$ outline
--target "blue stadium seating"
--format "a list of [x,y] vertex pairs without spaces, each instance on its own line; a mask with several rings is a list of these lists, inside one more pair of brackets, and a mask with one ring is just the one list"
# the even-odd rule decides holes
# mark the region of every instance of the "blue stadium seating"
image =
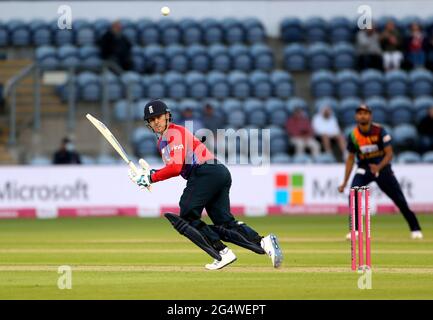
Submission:
[[391,124],[394,126],[405,123],[409,124],[413,122],[413,109],[412,101],[405,97],[395,97],[390,100],[388,105],[389,113],[391,120]]
[[324,71],[319,71],[312,74],[311,81],[311,92],[313,96],[317,98],[322,97],[334,96],[336,91],[335,84],[335,75],[331,72],[322,70]]
[[350,70],[347,70],[336,73],[337,91],[337,95],[341,98],[351,97],[355,97],[359,95],[359,85],[360,81],[359,76],[355,71]]
[[417,163],[421,162],[421,157],[417,152],[409,151],[404,151],[406,152],[402,152],[398,155],[397,162],[403,164],[410,164]]

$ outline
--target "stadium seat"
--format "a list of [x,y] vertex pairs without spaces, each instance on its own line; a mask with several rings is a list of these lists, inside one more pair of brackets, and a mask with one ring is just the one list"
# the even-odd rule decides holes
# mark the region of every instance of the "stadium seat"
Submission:
[[352,45],[348,43],[338,43],[332,47],[333,65],[333,67],[337,70],[350,69],[354,69],[356,65],[355,51],[353,45]]
[[271,163],[274,164],[286,164],[291,163],[291,159],[289,155],[285,153],[279,153],[277,154],[271,155]]
[[431,95],[432,93],[433,76],[431,72],[426,70],[420,69],[418,70],[414,70],[409,73],[409,78],[410,84],[411,94],[413,97],[417,97],[425,95]]
[[246,116],[244,112],[240,110],[234,110],[230,112],[230,115],[227,119],[228,121],[228,125],[234,128],[240,128],[245,126],[246,120]]
[[223,77],[222,79],[216,80],[212,80],[212,78],[209,74],[208,79],[208,80],[210,87],[210,91],[211,97],[218,98],[216,99],[221,99],[226,98],[230,96],[230,88],[224,76]]
[[302,154],[298,155],[294,155],[292,158],[292,163],[295,164],[310,164],[314,162],[311,156],[310,156],[306,154]]
[[301,108],[304,110],[308,110],[308,105],[304,99],[297,97],[291,97],[293,98],[288,99],[286,103],[286,109],[289,113],[290,114],[297,108]]
[[313,157],[313,161],[316,163],[325,164],[331,164],[337,162],[333,154],[327,153],[322,153],[315,157]]
[[416,147],[417,139],[417,131],[415,127],[409,124],[402,124],[393,128],[393,144],[398,150],[403,149],[412,149],[415,145]]
[[213,27],[212,27],[204,29],[204,33],[203,35],[204,41],[206,44],[210,45],[223,42],[223,32],[219,26],[215,26]]
[[334,96],[335,94],[335,77],[333,73],[328,71],[319,71],[313,73],[311,79],[311,85],[312,95],[317,98],[323,97]]
[[355,71],[349,70],[344,70],[346,71],[341,71],[336,74],[337,89],[337,93],[340,98],[355,97],[359,95],[359,86],[360,80],[358,75]]
[[93,30],[94,28],[96,38],[98,39],[103,36],[104,33],[109,29],[111,24],[110,20],[104,18],[100,18],[93,21]]
[[[119,78],[114,74],[110,72],[107,72],[105,76],[106,76],[106,80],[108,84],[108,97],[110,101],[115,101],[120,99],[124,97],[124,93],[122,84],[121,83]],[[103,83],[103,79],[104,75],[101,75],[101,80]]]
[[245,35],[242,26],[239,21],[231,18],[227,18],[222,20],[221,24],[224,31],[224,39],[227,44],[245,43]]
[[172,27],[168,27],[163,30],[162,31],[161,39],[161,43],[166,46],[172,44],[177,44],[181,42],[181,34],[179,29],[175,26],[170,26]]
[[5,47],[9,45],[9,33],[8,28],[6,24],[0,21],[0,47]]
[[307,69],[307,60],[306,51],[304,47],[302,45],[298,44],[293,44],[286,47],[285,46],[284,53],[284,68],[290,71],[303,71]]
[[168,66],[169,70],[170,70],[182,73],[188,71],[189,67],[189,62],[187,56],[184,54],[179,54],[172,56],[168,63]]
[[117,158],[111,155],[104,154],[100,154],[96,159],[96,164],[103,165],[114,165],[119,163]]
[[131,120],[135,118],[135,105],[129,106],[127,101],[125,100],[120,100],[115,102],[114,107],[114,116],[117,121],[125,121],[129,119],[131,119]]
[[408,92],[408,78],[407,73],[401,70],[394,70],[386,73],[385,72],[386,88],[387,95],[391,97],[396,96],[406,96]]
[[414,104],[413,104],[415,115],[415,123],[419,123],[419,122],[427,113],[429,108],[433,106],[433,97],[427,96],[423,96],[415,99],[414,100]]
[[156,99],[161,98],[166,96],[166,89],[162,78],[157,76],[150,76],[148,77],[147,78],[147,92],[148,98],[152,99]]
[[339,108],[339,103],[335,98],[331,97],[322,97],[324,98],[317,99],[314,104],[314,112],[320,111],[322,107],[327,106],[331,108],[334,112],[335,114]]
[[89,27],[85,27],[87,28],[82,28],[77,31],[76,34],[76,44],[79,46],[93,45],[95,42],[95,34],[93,29]]
[[249,114],[257,110],[263,110],[264,108],[263,102],[259,99],[254,98],[250,98],[246,100],[245,100],[243,105],[243,109],[246,114]]
[[399,154],[397,159],[397,163],[403,164],[407,164],[420,163],[422,160],[421,156],[416,152],[410,151],[406,151]]
[[41,46],[36,49],[35,56],[36,60],[41,67],[48,70],[52,69],[56,69],[60,64],[58,59],[57,56],[57,52],[55,48],[50,46]]
[[249,113],[248,114],[248,121],[249,125],[256,126],[254,127],[262,128],[266,125],[267,121],[267,115],[265,111],[263,110],[257,109]]
[[403,97],[397,97],[390,100],[388,106],[389,113],[391,117],[391,124],[394,126],[405,123],[410,124],[413,120],[413,109],[412,102],[409,98]]
[[284,107],[285,106],[281,107],[283,108],[273,109],[270,111],[268,111],[269,119],[269,123],[272,125],[276,125],[281,127],[285,127],[288,117],[288,113]]
[[82,164],[85,165],[95,165],[97,160],[92,157],[87,155],[81,155],[80,158]]
[[355,114],[356,108],[358,108],[362,101],[358,98],[350,97],[352,98],[348,98],[341,100],[338,111],[337,112],[337,116],[342,125],[345,127],[355,123]]
[[29,46],[31,43],[31,36],[30,31],[26,23],[20,20],[14,19],[15,20],[10,20],[7,25],[10,39],[11,45],[16,46]]
[[380,96],[384,94],[384,76],[379,70],[368,69],[361,72],[360,77],[362,88],[362,95],[366,98],[376,96]]
[[365,103],[372,109],[373,113],[373,121],[383,124],[384,123],[390,123],[390,119],[389,115],[390,115],[388,108],[388,104],[386,100],[382,97],[372,97],[365,100]]
[[307,52],[308,57],[309,61],[309,68],[313,71],[325,69],[330,69],[332,64],[331,56],[332,52],[330,47],[326,43],[316,42],[308,47]]
[[287,43],[292,42],[296,43],[297,42],[302,42],[304,39],[304,32],[301,20],[299,18],[295,17],[289,17],[283,19],[280,26],[280,30],[283,41]]
[[422,162],[427,163],[433,164],[433,151],[430,151],[426,152],[426,153],[422,155]]
[[232,89],[232,96],[236,98],[243,99],[250,97],[251,93],[251,89],[248,80],[247,74],[244,73],[239,71],[234,71],[229,74],[227,79]]
[[344,17],[334,17],[329,21],[330,39],[332,43],[347,42],[352,42],[354,37],[353,27],[352,23],[348,18]]
[[312,18],[307,18],[303,23],[303,29],[305,30],[306,34],[306,39],[309,43],[326,42],[328,37],[327,23],[326,22],[323,18],[319,17],[310,17]]
[[160,34],[158,28],[155,26],[150,24],[143,29],[139,31],[139,39],[141,44],[145,45],[156,44],[160,43],[160,38],[159,40]]
[[126,72],[121,75],[120,80],[124,88],[125,96],[131,95],[131,98],[135,100],[139,99],[143,96],[144,96],[143,88],[141,84],[141,78],[139,74],[134,72]]
[[189,96],[196,99],[202,99],[207,97],[208,95],[208,87],[206,81],[206,77],[202,74],[194,71],[187,74],[185,79],[188,86],[189,92]]
[[50,160],[49,158],[42,156],[36,156],[31,159],[29,164],[33,166],[47,166],[52,164],[51,158]]
[[27,27],[29,28],[32,36],[32,45],[37,46],[50,45],[52,40],[51,37],[51,30],[48,24],[44,21],[39,19],[31,20]]
[[270,146],[271,157],[273,155],[285,153],[287,154],[288,148],[288,144],[287,137],[279,137],[272,139]]

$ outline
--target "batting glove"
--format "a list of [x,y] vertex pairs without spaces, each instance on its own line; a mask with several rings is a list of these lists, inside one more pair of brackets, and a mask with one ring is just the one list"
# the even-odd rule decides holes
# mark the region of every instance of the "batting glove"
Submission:
[[149,188],[152,182],[151,181],[151,175],[155,170],[150,169],[150,168],[146,161],[142,159],[139,160],[140,168],[137,173],[133,169],[129,169],[128,174],[129,178],[142,189]]

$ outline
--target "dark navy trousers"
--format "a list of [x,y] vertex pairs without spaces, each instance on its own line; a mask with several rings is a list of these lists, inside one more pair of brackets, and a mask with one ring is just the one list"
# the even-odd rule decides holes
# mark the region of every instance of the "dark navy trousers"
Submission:
[[229,193],[232,182],[230,171],[221,163],[209,164],[205,163],[197,167],[193,168],[182,195],[179,203],[180,209],[180,217],[190,222],[191,225],[198,229],[213,243],[220,241],[220,237],[207,225],[201,219],[202,211],[205,208],[214,225],[230,225],[236,221],[230,211],[230,204]]
[[[366,186],[373,181],[375,181],[379,187],[394,203],[399,209],[403,215],[409,226],[412,232],[413,231],[421,230],[420,226],[416,217],[413,211],[409,207],[405,197],[390,165],[388,165],[381,170],[379,176],[375,177],[370,171],[369,169],[365,169],[365,174],[356,173],[352,181],[351,187],[358,186]],[[358,218],[356,214],[356,227]]]

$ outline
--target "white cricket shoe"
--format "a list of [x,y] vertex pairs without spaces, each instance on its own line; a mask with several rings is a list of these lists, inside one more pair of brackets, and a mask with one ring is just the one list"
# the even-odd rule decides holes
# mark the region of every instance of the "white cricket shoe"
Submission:
[[265,251],[271,259],[273,267],[276,268],[280,267],[282,263],[283,259],[283,254],[278,242],[277,236],[273,234],[269,234],[269,235],[261,239],[261,246]]
[[237,258],[233,251],[227,247],[226,248],[220,251],[219,253],[222,258],[223,259],[219,260],[215,259],[212,264],[207,264],[206,263],[205,268],[209,270],[216,270],[221,269],[226,266],[234,262]]
[[[351,238],[351,232],[350,232],[346,234],[346,240],[349,240],[350,242]],[[355,231],[355,236],[357,239],[358,235],[358,231]]]
[[411,239],[423,239],[423,235],[421,231],[417,230],[419,231],[412,231],[411,234]]

